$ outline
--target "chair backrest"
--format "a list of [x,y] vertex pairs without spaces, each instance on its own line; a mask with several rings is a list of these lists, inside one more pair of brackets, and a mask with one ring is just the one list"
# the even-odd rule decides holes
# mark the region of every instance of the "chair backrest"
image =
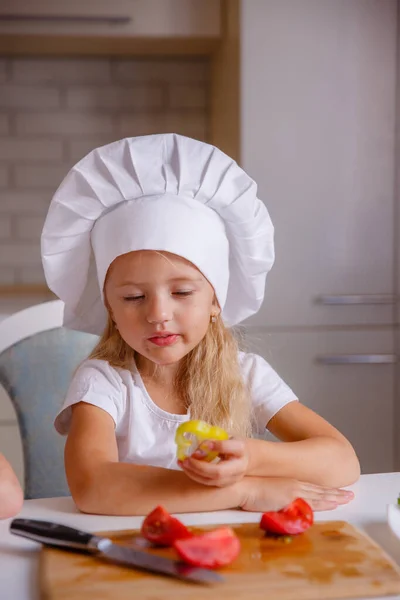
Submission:
[[65,476],[63,453],[65,440],[54,430],[53,421],[66,393],[71,378],[78,365],[90,352],[98,340],[97,336],[78,332],[62,328],[63,303],[59,301],[51,301],[20,311],[0,323],[0,382],[8,393],[16,411],[22,440],[25,472],[25,498],[30,498],[64,496],[69,494]]

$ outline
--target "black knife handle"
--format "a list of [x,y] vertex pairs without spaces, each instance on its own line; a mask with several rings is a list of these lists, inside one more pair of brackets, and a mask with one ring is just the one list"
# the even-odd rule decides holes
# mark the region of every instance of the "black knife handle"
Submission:
[[92,552],[96,552],[96,546],[89,543],[94,539],[98,539],[93,534],[62,525],[56,523],[38,520],[24,519],[15,519],[11,522],[10,529],[11,533],[45,544],[77,549]]

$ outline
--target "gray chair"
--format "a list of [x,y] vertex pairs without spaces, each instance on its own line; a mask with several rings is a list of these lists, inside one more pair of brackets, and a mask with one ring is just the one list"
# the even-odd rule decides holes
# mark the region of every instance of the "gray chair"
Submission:
[[65,439],[56,432],[53,425],[54,418],[62,403],[72,376],[79,363],[90,353],[98,339],[98,337],[62,328],[63,303],[57,300],[30,307],[11,316],[0,323],[0,381],[10,398],[16,412],[22,440],[25,476],[25,498],[29,499],[70,495],[65,476],[63,454]]

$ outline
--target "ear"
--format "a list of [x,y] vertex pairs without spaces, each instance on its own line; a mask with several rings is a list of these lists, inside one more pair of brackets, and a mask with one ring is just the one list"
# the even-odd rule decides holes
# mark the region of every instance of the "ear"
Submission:
[[114,323],[115,325],[115,320],[112,309],[111,308],[105,295],[104,296],[104,304],[106,309],[108,313],[110,318]]
[[215,317],[220,315],[221,311],[221,309],[215,295],[214,296],[212,303],[212,307],[211,316],[213,316]]

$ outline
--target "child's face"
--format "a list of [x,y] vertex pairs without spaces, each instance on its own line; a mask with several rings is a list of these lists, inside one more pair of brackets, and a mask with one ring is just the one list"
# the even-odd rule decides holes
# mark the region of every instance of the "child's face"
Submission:
[[111,315],[117,326],[120,334],[127,344],[144,357],[159,365],[168,365],[176,363],[196,346],[205,335],[210,322],[210,316],[219,314],[220,310],[215,300],[214,290],[208,281],[194,265],[181,257],[167,252],[143,251],[135,251],[117,257],[109,268],[105,285],[105,295]]

